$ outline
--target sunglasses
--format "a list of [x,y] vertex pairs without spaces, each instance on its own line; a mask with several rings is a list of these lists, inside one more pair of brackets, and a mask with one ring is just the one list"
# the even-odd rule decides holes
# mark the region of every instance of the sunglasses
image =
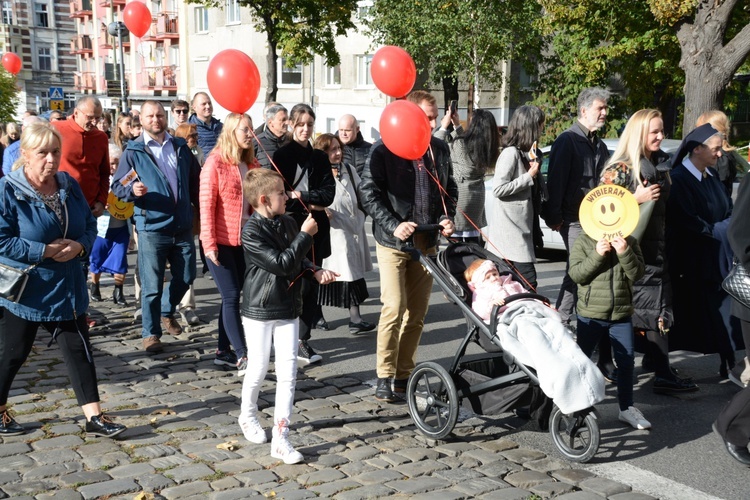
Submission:
[[186,109],[176,109],[175,108],[174,113],[179,114],[187,114],[188,112],[188,110]]

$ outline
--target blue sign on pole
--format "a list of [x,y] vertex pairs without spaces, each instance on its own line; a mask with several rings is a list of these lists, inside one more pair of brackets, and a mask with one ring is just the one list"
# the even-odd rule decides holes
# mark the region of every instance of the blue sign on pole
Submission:
[[49,99],[52,100],[64,100],[63,88],[61,87],[50,87],[49,90]]

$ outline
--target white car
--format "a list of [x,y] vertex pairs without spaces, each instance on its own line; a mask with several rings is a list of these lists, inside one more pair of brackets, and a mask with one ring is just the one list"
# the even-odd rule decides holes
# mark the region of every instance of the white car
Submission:
[[[549,228],[543,220],[540,220],[541,229],[543,234],[544,250],[565,250],[565,246],[560,233]],[[492,204],[493,199],[492,188],[493,181],[490,175],[485,182],[485,208],[488,225],[491,224]],[[668,154],[673,155],[679,147],[681,141],[673,139],[664,139],[661,145],[661,149]],[[544,154],[541,169],[542,174],[546,181],[549,165],[549,154],[551,150],[551,146],[546,146],[541,149]],[[612,155],[619,144],[619,139],[604,138],[603,141]]]

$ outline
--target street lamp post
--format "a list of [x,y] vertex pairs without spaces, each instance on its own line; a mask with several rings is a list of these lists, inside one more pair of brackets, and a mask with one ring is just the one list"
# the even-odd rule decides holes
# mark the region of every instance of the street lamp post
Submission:
[[117,36],[118,41],[119,59],[119,70],[122,112],[127,114],[127,100],[128,98],[125,87],[124,62],[124,54],[122,40],[123,35],[127,36],[129,32],[127,28],[123,22],[113,22],[108,25],[108,33],[113,36]]

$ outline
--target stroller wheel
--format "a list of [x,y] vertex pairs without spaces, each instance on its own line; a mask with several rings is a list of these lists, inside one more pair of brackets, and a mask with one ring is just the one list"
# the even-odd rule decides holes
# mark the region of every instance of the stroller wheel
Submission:
[[409,412],[420,432],[429,437],[436,439],[442,439],[452,431],[458,419],[459,403],[457,392],[454,381],[446,370],[438,364],[433,362],[426,362],[418,365],[409,378],[407,388],[407,399]]
[[590,408],[571,415],[564,415],[558,407],[554,406],[549,421],[549,428],[553,442],[562,455],[569,460],[583,463],[589,461],[597,452],[600,440],[600,430],[594,408]]

